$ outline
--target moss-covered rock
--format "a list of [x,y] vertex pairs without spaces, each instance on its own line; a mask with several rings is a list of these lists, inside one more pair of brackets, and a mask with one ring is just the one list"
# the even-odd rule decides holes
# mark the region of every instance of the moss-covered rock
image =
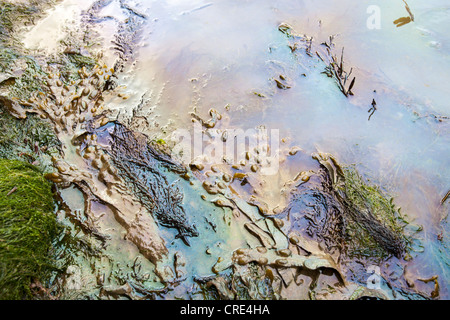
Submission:
[[0,299],[26,299],[32,297],[29,286],[32,280],[37,280],[44,283],[54,268],[49,255],[52,242],[57,233],[58,228],[54,208],[54,201],[50,183],[45,180],[41,172],[35,167],[21,161],[0,159],[0,295]]

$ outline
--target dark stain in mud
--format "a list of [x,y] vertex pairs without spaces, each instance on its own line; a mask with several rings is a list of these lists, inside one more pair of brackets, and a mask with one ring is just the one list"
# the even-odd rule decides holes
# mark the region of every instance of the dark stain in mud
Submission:
[[198,236],[198,232],[193,224],[189,222],[185,211],[182,205],[183,199],[183,193],[176,181],[169,184],[167,177],[163,174],[162,169],[165,168],[180,174],[185,173],[186,169],[172,160],[166,155],[148,143],[148,139],[145,135],[131,131],[118,122],[110,122],[109,124],[94,130],[99,142],[105,146],[114,164],[127,184],[138,199],[153,215],[160,225],[170,228],[175,228],[180,233],[176,236],[180,238],[189,246],[188,237],[194,237]]

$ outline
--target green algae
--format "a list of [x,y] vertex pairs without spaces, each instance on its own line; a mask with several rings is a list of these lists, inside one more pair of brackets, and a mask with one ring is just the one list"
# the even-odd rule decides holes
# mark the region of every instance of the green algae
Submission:
[[[52,0],[38,1],[31,0],[18,3],[11,1],[0,0],[0,95],[4,96],[6,100],[26,101],[37,92],[42,92],[46,94],[51,94],[46,83],[49,69],[57,69],[60,74],[60,79],[66,84],[79,79],[79,70],[84,67],[89,71],[97,64],[96,60],[87,53],[70,49],[74,47],[73,41],[70,35],[60,42],[69,48],[51,58],[35,56],[26,50],[17,38],[21,31],[28,26],[32,25],[45,14],[45,11],[57,2]],[[26,119],[15,119],[0,103],[0,158],[15,159],[36,164],[45,171],[51,170],[51,164],[50,157],[59,151],[60,144],[54,133],[53,129],[49,123],[32,114],[28,114]]]
[[[0,1],[0,73],[12,74],[18,71],[22,74],[18,76],[11,76],[14,80],[12,84],[7,87],[9,96],[25,99],[29,98],[32,92],[38,90],[42,90],[42,81],[45,74],[37,61],[23,50],[21,41],[16,38],[18,31],[27,26],[34,24],[35,20],[42,16],[43,11],[52,1],[28,1],[28,3],[15,3],[8,1]],[[17,62],[21,62],[24,66],[18,67]]]
[[54,208],[53,194],[50,183],[44,179],[43,175],[37,168],[22,161],[0,159],[0,289],[0,299],[27,299],[33,297],[30,288],[31,281],[38,281],[42,283],[46,281],[55,267],[49,254],[52,242],[58,230]]
[[21,56],[21,58],[24,58],[27,66],[23,73],[20,77],[16,78],[13,85],[9,89],[9,96],[21,99],[26,100],[30,98],[33,92],[41,91],[40,92],[45,91],[44,80],[47,74],[42,68],[37,61],[30,57],[26,56]]
[[18,119],[9,114],[10,113],[0,106],[0,158],[20,160],[30,163],[34,163],[39,166],[42,170],[47,171],[51,170],[51,156],[58,152],[60,144],[56,137],[50,124],[42,120],[35,115],[29,114],[26,119]]
[[12,3],[9,1],[0,1],[0,43],[11,42],[16,29],[17,23],[19,20],[23,26],[34,22],[35,15],[41,12],[39,8],[43,3],[48,1],[31,1],[27,4],[23,3]]
[[13,62],[20,56],[18,52],[10,48],[2,47],[0,49],[0,72],[3,72],[10,71],[10,67]]
[[[32,0],[20,2],[0,0],[0,57],[9,59],[5,60],[2,59],[0,71],[2,71],[10,64],[7,62],[12,62],[15,54],[13,51],[19,49],[21,46],[21,42],[17,37],[18,31],[26,27],[34,24],[36,20],[42,17],[45,10],[51,7],[56,2],[51,0]],[[10,50],[12,47],[14,50]]]
[[400,209],[395,206],[394,199],[390,196],[379,186],[365,179],[358,171],[355,165],[341,166],[331,154],[323,153],[316,153],[312,156],[326,169],[329,181],[324,184],[330,186],[324,191],[331,193],[336,208],[340,208],[338,212],[338,232],[333,228],[327,228],[330,237],[338,240],[340,248],[344,243],[347,253],[351,256],[355,255],[376,258],[384,258],[392,254],[398,258],[408,256],[415,243],[414,233],[421,231],[420,227],[414,226],[407,220],[407,216],[400,213]]
[[[44,69],[52,64],[59,70],[62,76],[62,80],[68,83],[73,80],[79,80],[78,72],[83,66],[90,71],[98,61],[94,58],[73,50],[71,36],[61,41],[61,44],[67,46],[66,52],[58,54],[51,59],[47,59],[46,62],[38,62],[35,57],[24,49],[21,41],[16,38],[21,30],[30,25],[34,25],[35,21],[42,17],[46,9],[52,6],[56,1],[47,0],[45,1],[36,1],[32,0],[21,3],[16,3],[8,1],[0,1],[0,73],[10,74],[10,75],[19,71],[20,75],[11,76],[14,80],[12,85],[7,86],[9,96],[25,100],[29,98],[33,92],[40,91],[45,91],[45,80],[48,74]],[[18,61],[21,65],[20,67],[16,66]],[[3,82],[1,86],[6,86]]]
[[80,80],[79,69],[80,71],[83,67],[89,72],[93,71],[94,66],[99,64],[99,61],[94,58],[90,56],[79,53],[73,52],[67,52],[59,54],[55,58],[48,61],[48,65],[57,65],[58,70],[61,74],[61,80],[67,84],[70,84],[71,81],[75,81]]
[[[380,187],[375,184],[371,184],[362,177],[355,168],[351,166],[346,166],[342,171],[344,179],[344,183],[340,188],[344,193],[348,202],[360,213],[364,213],[373,216],[376,220],[380,222],[380,227],[384,228],[397,237],[399,242],[404,245],[403,250],[407,252],[408,246],[411,242],[411,238],[406,235],[405,228],[408,224],[404,216],[400,213],[400,209],[395,206],[393,198],[385,194]],[[349,217],[350,219],[346,225],[346,230],[348,246],[348,252],[350,256],[363,256],[377,258],[386,258],[389,254],[365,226],[353,217]]]

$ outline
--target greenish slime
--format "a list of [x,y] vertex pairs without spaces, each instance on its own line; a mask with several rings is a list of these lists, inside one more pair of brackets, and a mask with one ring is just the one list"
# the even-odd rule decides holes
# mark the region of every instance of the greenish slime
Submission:
[[56,267],[52,261],[49,252],[52,246],[52,241],[57,234],[58,228],[54,211],[53,195],[50,183],[44,179],[43,175],[37,168],[22,161],[0,159],[0,289],[0,299],[25,299],[33,297],[29,286],[33,280],[45,282]]

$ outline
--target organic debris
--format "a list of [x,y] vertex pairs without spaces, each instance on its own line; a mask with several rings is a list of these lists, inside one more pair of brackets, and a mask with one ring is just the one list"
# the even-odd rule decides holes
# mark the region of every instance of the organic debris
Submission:
[[405,0],[402,1],[405,3],[405,8],[407,11],[409,15],[408,17],[402,17],[398,19],[396,19],[393,23],[397,26],[395,27],[400,27],[405,25],[411,22],[414,22],[414,16],[411,11],[409,7],[409,6]]
[[[352,220],[352,223],[346,223],[348,232],[356,226],[359,231],[354,230],[350,233],[355,237],[360,239],[357,242],[364,240],[360,236],[367,233],[377,244],[387,252],[398,257],[402,256],[405,250],[406,236],[403,235],[403,227],[404,219],[395,208],[392,199],[387,199],[376,186],[367,185],[357,171],[349,167],[344,169],[340,167],[336,160],[331,155],[319,153],[315,153],[313,157],[318,160],[320,164],[326,168],[331,179],[335,197],[341,205],[342,214],[345,220]],[[374,247],[367,242],[365,247]],[[373,251],[370,255],[377,256]]]
[[[339,59],[337,57],[333,52],[335,46],[333,42],[335,36],[330,36],[329,39],[321,44],[325,48],[325,52],[319,48],[315,51],[317,57],[326,64],[325,70],[322,72],[335,80],[341,92],[347,97],[353,95],[352,90],[355,84],[356,77],[351,78],[352,68],[348,71],[344,68],[344,48],[342,48],[341,55]],[[299,49],[304,49],[305,54],[313,58],[312,49],[313,51],[313,38],[305,35],[301,36],[294,32],[291,26],[285,23],[279,25],[278,30],[287,36],[289,43],[289,47],[293,53],[299,51]],[[286,86],[279,81],[275,80],[279,88],[286,89]]]
[[447,200],[448,198],[449,200],[450,194],[450,189],[442,199],[440,203],[442,206]]
[[369,122],[371,117],[377,109],[377,106],[376,108],[377,103],[376,102],[374,98],[371,104],[372,106],[368,111],[370,114],[368,120]]
[[[79,72],[80,80],[73,80],[68,84],[64,84],[60,73],[49,73],[46,83],[49,94],[37,92],[27,101],[19,102],[28,108],[23,108],[23,112],[30,113],[37,113],[41,118],[48,119],[53,126],[57,137],[62,144],[63,155],[52,157],[53,165],[59,171],[45,175],[48,179],[60,185],[65,186],[72,183],[84,193],[86,202],[85,209],[87,215],[92,215],[91,206],[93,202],[98,202],[108,206],[114,214],[116,219],[127,231],[127,236],[129,240],[135,243],[144,256],[151,260],[155,265],[167,255],[167,250],[162,239],[158,235],[157,228],[152,217],[141,203],[126,191],[123,180],[117,175],[117,171],[110,158],[97,142],[97,136],[91,132],[96,128],[109,123],[103,110],[103,91],[105,82],[110,78],[114,70],[105,67],[95,66],[90,73],[84,67]],[[159,275],[164,279],[168,278],[162,270]],[[93,168],[98,171],[92,173]],[[89,229],[93,226],[85,226]]]
[[210,300],[275,300],[280,299],[280,295],[274,287],[273,271],[264,266],[254,263],[250,263],[244,266],[234,266],[228,271],[216,277],[198,278],[195,280],[199,287],[199,292],[204,300]]
[[319,170],[316,175],[311,176],[307,183],[300,183],[296,191],[292,196],[288,206],[277,216],[281,218],[287,216],[295,221],[288,231],[305,229],[309,236],[318,238],[331,254],[338,252],[350,255],[372,257],[386,257],[390,254],[400,257],[404,254],[408,240],[403,231],[404,222],[403,218],[395,208],[391,200],[385,197],[376,186],[367,185],[354,168],[342,168],[331,155],[322,153],[315,153],[314,158],[318,160],[324,170]]
[[[142,29],[159,25],[138,10],[147,6],[135,2],[94,0],[89,9],[84,10],[74,39],[66,36],[61,42],[62,50],[50,58],[41,56],[39,60],[9,48],[0,51],[0,102],[12,115],[1,119],[6,131],[0,135],[0,154],[36,164],[49,157],[52,167],[47,166],[45,177],[54,183],[58,204],[57,217],[69,227],[58,240],[75,235],[83,248],[74,251],[69,245],[58,249],[57,261],[71,263],[64,274],[49,281],[33,278],[29,287],[36,297],[47,299],[178,299],[191,298],[218,299],[386,299],[410,296],[414,283],[400,274],[409,257],[411,239],[404,226],[409,224],[386,192],[359,173],[354,166],[342,166],[331,154],[315,153],[313,162],[298,145],[297,137],[275,138],[276,144],[269,144],[266,137],[250,133],[240,145],[235,119],[229,118],[235,109],[245,113],[253,107],[244,101],[236,102],[236,91],[229,91],[232,97],[224,109],[231,112],[222,114],[214,108],[203,119],[204,103],[209,95],[202,88],[220,87],[212,81],[214,73],[192,74],[191,83],[207,77],[214,86],[195,87],[192,103],[192,122],[202,130],[202,143],[209,137],[216,142],[237,141],[239,147],[258,138],[263,145],[243,151],[238,162],[226,155],[213,165],[205,151],[185,167],[169,155],[175,142],[168,136],[184,113],[172,112],[167,126],[162,126],[158,108],[174,103],[172,72],[159,90],[161,78],[157,75],[135,109],[137,96],[123,92],[131,84],[130,73],[143,71],[143,60],[136,57],[148,39],[140,36]],[[273,93],[297,93],[297,76],[305,84],[323,69],[346,97],[352,97],[356,79],[344,63],[344,47],[336,55],[333,36],[320,45],[312,37],[297,35],[288,24],[280,24],[278,37],[290,48],[270,44],[270,53],[275,57],[266,64],[273,66],[267,83],[272,91],[245,90],[262,99],[252,97],[258,108],[273,100]],[[380,278],[382,288],[375,290],[363,288],[367,267],[375,263],[383,268]],[[174,69],[181,70],[186,59],[202,53],[186,46],[186,55],[178,55],[174,46],[174,56],[168,56]],[[102,42],[91,29],[101,32],[116,30],[102,40],[112,40],[113,48],[101,48],[95,55],[92,49]],[[10,200],[20,194],[21,185],[13,181],[4,191],[4,196]],[[112,70],[99,61],[104,53],[107,60],[111,53],[119,56]],[[283,163],[270,178],[265,176],[264,170]],[[439,297],[437,278],[422,281],[436,283],[431,297]],[[294,179],[288,180],[297,164],[304,166]],[[378,108],[373,98],[368,121]],[[271,122],[255,128],[260,131],[272,126]],[[286,64],[285,55],[298,57]],[[30,133],[26,127],[34,128],[34,123],[39,130]],[[415,19],[405,2],[411,20]],[[127,71],[123,78],[117,72]],[[329,94],[341,95],[334,89]],[[437,239],[445,239],[442,232]]]
[[347,87],[347,82],[350,78],[352,73],[352,68],[347,72],[344,67],[344,48],[342,48],[341,56],[339,60],[338,60],[337,56],[332,53],[332,49],[334,46],[333,37],[329,37],[329,43],[325,42],[321,44],[326,47],[327,61],[317,52],[316,53],[321,60],[327,64],[323,73],[332,78],[336,81],[341,92],[347,97],[350,95],[353,95],[352,89],[355,83],[356,78],[354,76],[351,81]]

